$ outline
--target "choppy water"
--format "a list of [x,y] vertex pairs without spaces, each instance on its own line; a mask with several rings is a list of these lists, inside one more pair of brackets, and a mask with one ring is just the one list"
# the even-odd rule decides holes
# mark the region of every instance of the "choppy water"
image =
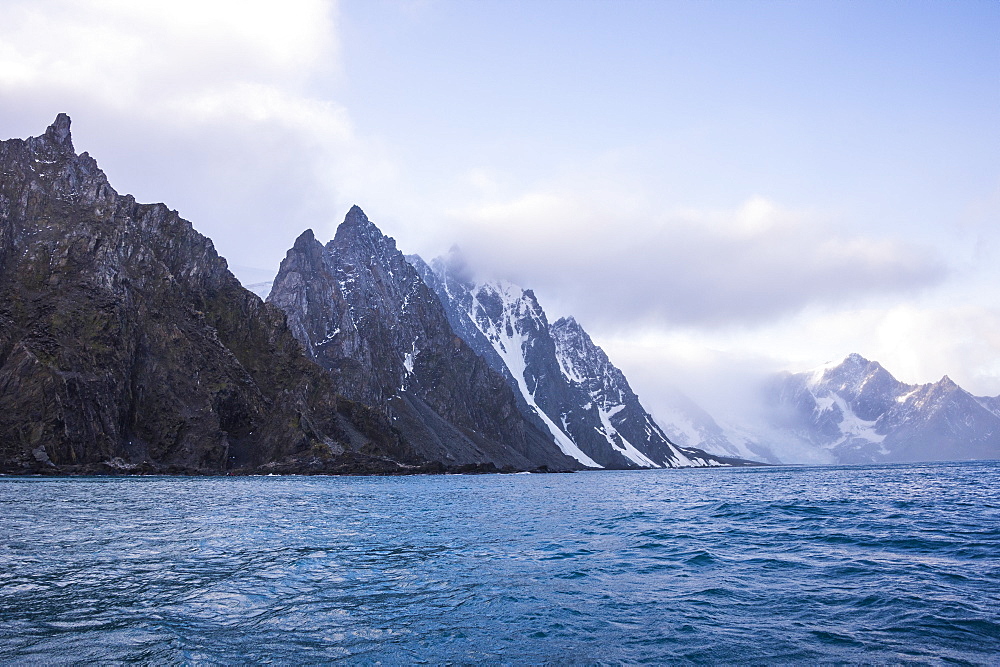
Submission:
[[1000,462],[898,466],[614,472],[555,475],[432,476],[401,478],[0,478],[0,661],[291,662],[609,662],[770,663],[857,662],[1000,663]]

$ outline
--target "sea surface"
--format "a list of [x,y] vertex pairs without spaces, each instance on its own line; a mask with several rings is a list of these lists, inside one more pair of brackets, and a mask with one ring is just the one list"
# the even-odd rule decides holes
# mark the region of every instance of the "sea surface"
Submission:
[[1000,462],[877,466],[677,470],[534,475],[379,477],[107,478],[0,478],[0,662],[135,661],[161,663],[472,663],[953,663],[1000,664]]

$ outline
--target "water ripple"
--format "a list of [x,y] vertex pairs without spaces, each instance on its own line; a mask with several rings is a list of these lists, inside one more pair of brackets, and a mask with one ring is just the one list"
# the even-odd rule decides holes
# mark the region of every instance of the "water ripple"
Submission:
[[811,663],[815,662],[995,664],[1000,651],[1000,519],[1000,464],[974,463],[921,465],[410,478],[0,478],[0,662],[315,662],[688,663]]

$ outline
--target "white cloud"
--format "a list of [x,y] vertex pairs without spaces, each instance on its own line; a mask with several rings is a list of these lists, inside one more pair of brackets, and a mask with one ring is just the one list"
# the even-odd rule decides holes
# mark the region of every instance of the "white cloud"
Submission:
[[907,294],[939,282],[945,275],[944,263],[930,250],[895,239],[848,233],[815,212],[790,210],[758,195],[732,210],[679,209],[665,214],[655,209],[648,194],[609,187],[602,191],[583,186],[536,189],[515,197],[477,202],[452,213],[462,238],[458,240],[473,263],[573,303],[577,314],[599,325],[716,326],[759,322],[795,313],[812,304],[842,304],[884,293]]
[[125,0],[43,0],[7,3],[4,11],[2,61],[3,83],[41,89],[53,86],[77,90],[100,99],[125,105],[167,99],[179,92],[242,80],[265,80],[273,84],[302,84],[303,75],[319,60],[335,57],[337,46],[333,6],[321,0],[291,0],[283,3],[206,0],[185,0],[132,2]]
[[306,226],[329,234],[357,197],[381,190],[396,174],[387,150],[357,135],[347,108],[317,91],[316,80],[336,82],[341,75],[336,4],[323,0],[294,0],[283,3],[211,0],[156,2],[117,0],[7,2],[0,11],[0,94],[5,100],[0,119],[6,127],[27,129],[13,136],[41,133],[57,112],[67,111],[73,119],[74,145],[94,155],[118,190],[135,194],[140,201],[165,201],[207,234],[233,263],[274,268],[292,241]]

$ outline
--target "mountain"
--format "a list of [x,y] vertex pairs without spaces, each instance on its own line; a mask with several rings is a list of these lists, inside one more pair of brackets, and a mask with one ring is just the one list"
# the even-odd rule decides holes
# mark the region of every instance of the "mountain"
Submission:
[[847,463],[960,460],[1000,458],[1000,397],[974,397],[946,376],[936,383],[913,385],[900,382],[877,362],[852,353],[841,363],[823,367],[808,373],[784,373],[772,379],[765,392],[770,411],[766,416],[771,428],[797,440],[802,448],[826,451],[834,462]]
[[584,464],[612,468],[676,467],[735,464],[734,460],[675,445],[640,404],[624,376],[574,319],[561,319],[550,325],[533,292],[505,282],[475,283],[456,252],[446,258],[437,258],[430,265],[414,254],[407,258],[441,300],[453,329],[501,375],[520,397],[517,405],[529,417],[537,417],[562,449]]
[[384,235],[356,205],[350,210],[331,241],[323,246],[309,229],[298,238],[282,262],[267,301],[285,311],[288,325],[311,359],[330,373],[337,387],[345,396],[380,409],[423,457],[450,465],[491,465],[498,468],[567,470],[582,468],[581,462],[564,454],[536,420],[525,419],[506,380],[454,332],[438,299],[396,247],[394,240]]
[[131,195],[118,195],[92,157],[74,152],[69,117],[61,113],[41,137],[0,141],[0,471],[51,471],[217,472],[235,470],[395,472],[420,469],[423,462],[385,417],[363,405],[337,396],[331,378],[307,359],[284,322],[284,314],[241,287],[209,240],[163,204],[138,204]]

